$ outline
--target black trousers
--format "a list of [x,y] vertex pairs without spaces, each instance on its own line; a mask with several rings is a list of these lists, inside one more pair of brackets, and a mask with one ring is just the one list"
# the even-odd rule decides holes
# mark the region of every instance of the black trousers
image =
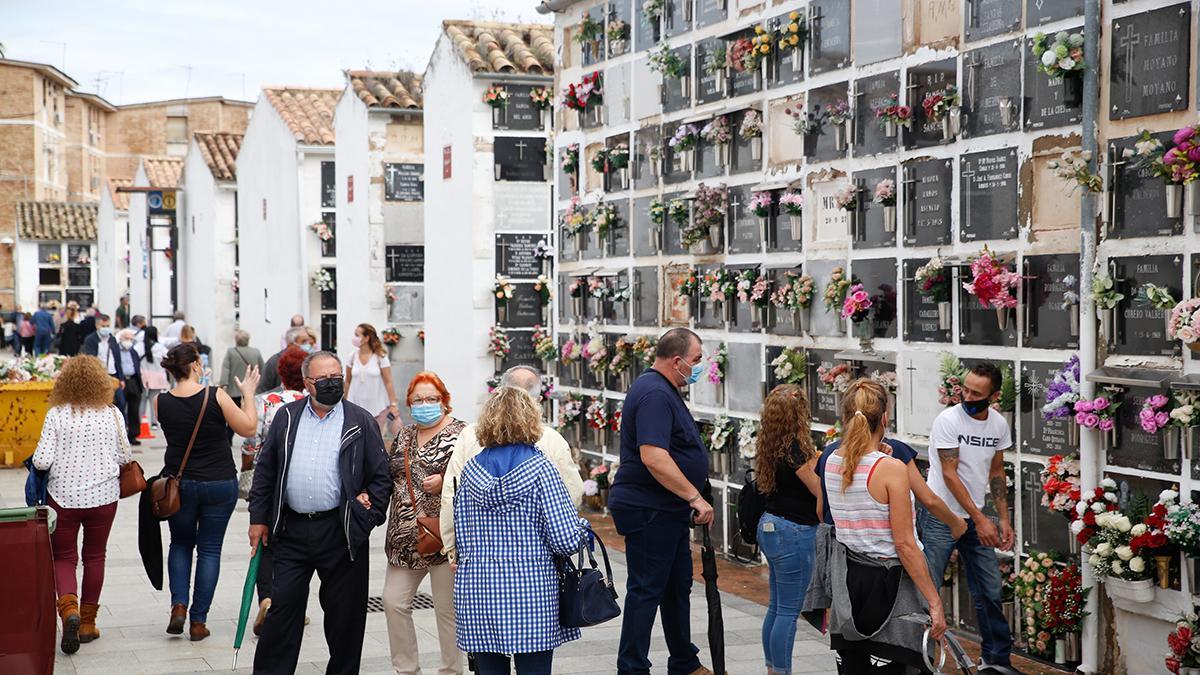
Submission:
[[321,581],[319,597],[324,616],[324,630],[330,657],[326,671],[326,675],[351,675],[359,672],[366,620],[366,603],[368,595],[368,547],[364,542],[351,562],[340,520],[335,514],[314,520],[285,510],[283,527],[271,541],[273,563],[272,606],[266,617],[255,655],[254,670],[256,674],[291,674],[296,670],[303,632],[310,583],[314,570]]
[[141,422],[140,413],[140,406],[143,385],[140,378],[126,378],[124,391],[126,404],[125,413],[128,438],[132,441],[139,435]]

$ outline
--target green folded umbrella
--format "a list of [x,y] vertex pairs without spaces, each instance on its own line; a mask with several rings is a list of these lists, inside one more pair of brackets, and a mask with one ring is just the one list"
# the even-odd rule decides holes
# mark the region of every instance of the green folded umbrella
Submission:
[[243,593],[238,622],[233,644],[234,654],[232,670],[236,670],[238,656],[242,643],[254,597],[257,575],[260,563],[259,556],[262,543],[256,550],[250,560],[248,570],[243,589]]

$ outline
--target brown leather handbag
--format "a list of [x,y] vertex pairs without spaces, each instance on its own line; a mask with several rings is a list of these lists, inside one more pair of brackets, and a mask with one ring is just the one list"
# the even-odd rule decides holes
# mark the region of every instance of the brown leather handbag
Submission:
[[168,518],[178,512],[180,508],[180,494],[179,481],[182,476],[207,409],[209,397],[209,387],[205,386],[201,409],[187,446],[177,474],[163,476],[151,485],[151,503],[153,515],[160,519]]
[[[428,557],[438,555],[444,549],[440,531],[440,518],[417,515],[416,520],[416,552],[423,557]],[[413,487],[410,470],[410,463],[407,443],[404,448],[405,474],[407,485],[414,511],[419,513],[418,504]]]
[[[119,467],[119,498],[125,498],[140,493],[145,490],[147,484],[145,478],[143,469],[137,461],[132,459]],[[118,409],[112,407],[113,415],[117,423],[117,433],[123,433],[125,429],[125,423]]]

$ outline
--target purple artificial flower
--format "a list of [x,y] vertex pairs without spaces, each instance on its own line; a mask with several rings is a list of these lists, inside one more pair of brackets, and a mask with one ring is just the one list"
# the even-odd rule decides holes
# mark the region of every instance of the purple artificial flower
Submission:
[[1193,162],[1200,162],[1200,146],[1194,146],[1188,150],[1187,155],[1188,159]]
[[1195,129],[1189,125],[1181,128],[1176,132],[1173,138],[1174,144],[1179,145],[1190,139],[1195,133]]

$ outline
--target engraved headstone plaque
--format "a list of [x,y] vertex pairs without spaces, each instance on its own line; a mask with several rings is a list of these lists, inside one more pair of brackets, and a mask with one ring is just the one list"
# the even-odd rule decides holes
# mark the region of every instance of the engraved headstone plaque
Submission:
[[1109,74],[1109,119],[1115,120],[1186,109],[1189,101],[1189,88],[1191,3],[1181,3],[1111,20],[1111,41],[1112,63]]
[[424,200],[423,164],[405,163],[386,163],[384,175],[385,201],[408,201],[419,202]]
[[1006,346],[1017,346],[1017,312],[1021,311],[1021,306],[1004,310],[998,310],[990,306],[985,307],[962,287],[962,283],[970,281],[972,277],[968,266],[964,265],[958,268],[958,277],[955,284],[959,313],[959,330],[960,344],[968,344]]
[[[593,21],[600,25],[601,34],[597,40],[579,43],[579,47],[581,51],[583,65],[588,66],[598,63],[605,58],[604,50],[605,46],[604,32],[606,27],[605,20],[606,6],[599,5],[586,10],[585,14]],[[575,26],[576,34],[578,34],[578,26]]]
[[[615,299],[610,305],[610,314],[609,319],[618,324],[626,324],[630,323],[630,313],[632,301],[631,296],[630,299],[624,300]],[[613,280],[615,292],[632,295],[631,282],[628,270],[621,269]]]
[[534,137],[503,137],[497,136],[494,140],[494,148],[497,180],[508,181],[545,182],[546,148],[546,139]]
[[953,179],[951,159],[925,159],[906,162],[903,167],[904,183],[903,187],[904,211],[901,218],[904,235],[904,244],[908,246],[928,246],[949,244],[951,237],[951,192]]
[[960,160],[960,239],[965,242],[971,241],[1015,238],[1018,232],[1017,213],[1017,159],[1015,147],[997,150],[961,155]]
[[[793,61],[791,44],[785,48],[781,45],[783,39],[777,37],[776,42],[777,48],[773,50],[771,57],[773,61],[774,76],[769,84],[773,86],[780,86],[797,83],[803,80],[804,76],[806,41],[802,40],[797,48],[799,51],[798,62]],[[790,12],[782,14],[767,21],[767,25],[782,33],[793,23],[789,17],[793,12],[797,15],[796,26],[799,34],[805,20],[803,8],[798,8]]]
[[[729,329],[734,332],[760,332],[763,326],[764,313],[755,309],[751,302],[741,300],[735,296],[731,301],[734,305],[734,310],[730,313],[731,319]],[[732,274],[739,274],[748,269],[757,269],[756,264],[746,266],[731,266],[726,269]]]
[[[691,104],[692,97],[691,86],[685,91],[681,89],[680,79],[667,78],[663,79],[666,98],[664,102],[664,112],[671,112],[688,108]],[[693,74],[692,53],[691,45],[674,48],[672,52],[683,62],[683,73],[689,77]],[[692,0],[676,0],[681,3]]]
[[660,36],[661,19],[652,19],[648,17],[640,4],[635,8],[632,26],[634,45],[635,50],[639,52],[648,50],[656,46]]
[[[686,252],[686,248],[682,245],[680,224],[668,215],[664,219],[663,248],[664,253],[671,255],[681,255]],[[682,193],[676,193],[672,194],[664,194],[662,198],[664,204],[669,204],[673,199],[682,198]]]
[[545,183],[497,182],[493,184],[493,200],[492,204],[494,220],[496,230],[512,231],[517,230],[543,230],[549,217],[550,205],[548,187]]
[[943,329],[940,315],[939,304],[935,298],[918,292],[915,277],[917,269],[928,262],[928,258],[904,260],[905,294],[905,321],[904,340],[910,342],[921,342],[934,343],[951,341],[950,327]]
[[386,246],[386,256],[388,268],[388,281],[395,282],[424,282],[424,245],[411,246],[407,245]]
[[901,24],[901,4],[891,0],[858,0],[854,8],[854,34],[853,47],[855,64],[864,65],[889,59],[900,55],[902,47]]
[[391,304],[389,311],[389,321],[393,323],[420,323],[424,321],[424,286],[401,285],[390,287],[395,291],[396,298]]
[[889,97],[898,97],[901,90],[899,72],[895,71],[857,80],[853,85],[852,93],[855,118],[852,123],[855,127],[853,151],[856,157],[895,151],[900,132],[894,137],[888,138],[882,125],[880,125],[874,113],[875,109],[882,108]]
[[1025,304],[1021,310],[1026,312],[1027,319],[1023,344],[1028,347],[1077,349],[1079,345],[1079,304],[1086,295],[1079,290],[1079,255],[1065,255],[1025,256],[1023,260],[1025,281]]
[[1021,40],[1017,39],[966,52],[963,58],[963,138],[975,137],[1016,130],[1020,123],[1022,63]]
[[662,130],[664,163],[663,172],[663,183],[670,185],[686,182],[692,178],[691,171],[684,171],[682,162],[681,153],[677,153],[670,148],[669,142],[674,136],[677,130],[684,123],[680,122],[663,126]]
[[504,108],[501,124],[496,126],[497,129],[516,130],[541,130],[543,126],[543,116],[540,109],[536,107],[530,97],[530,93],[534,87],[529,85],[505,84],[505,88],[509,94],[508,103]]
[[698,29],[717,24],[725,20],[728,16],[727,0],[695,0],[695,10],[696,14],[695,18],[696,28]]
[[[727,297],[725,301],[719,302],[712,300],[710,296],[701,295],[699,299],[696,326],[702,328],[724,328],[726,318],[732,308],[736,311],[736,297],[732,296]],[[704,276],[720,270],[722,266],[706,266],[698,268],[698,275],[702,281]]]
[[810,70],[813,75],[837,70],[849,66],[851,58],[851,17],[850,4],[840,0],[813,0],[809,7],[809,17],[811,48],[811,57]]
[[850,272],[847,263],[841,260],[809,260],[806,264],[805,271],[813,277],[815,287],[814,298],[810,309],[808,330],[809,334],[817,336],[841,336],[845,334],[845,323],[840,317],[840,307],[835,311],[827,311],[822,301],[822,293],[836,267],[842,267],[848,277]]
[[1026,0],[1026,26],[1031,27],[1038,26],[1078,16],[1082,16],[1084,12],[1084,0]]
[[560,211],[557,216],[558,230],[558,253],[557,257],[560,261],[567,262],[573,262],[579,260],[579,252],[576,237],[568,235],[562,225],[564,213]]
[[1140,427],[1138,416],[1146,398],[1166,392],[1157,389],[1140,387],[1129,387],[1120,397],[1121,404],[1117,411],[1117,425],[1119,429],[1119,441],[1116,448],[1107,450],[1108,462],[1112,465],[1162,473],[1177,474],[1180,469],[1180,459],[1168,460],[1163,458],[1162,430],[1156,433],[1148,433]]
[[505,305],[505,320],[500,320],[500,306],[496,308],[497,322],[509,327],[528,328],[545,323],[544,315],[548,312],[548,309],[544,310],[538,294],[533,288],[533,283],[515,283],[513,296]]
[[[1109,163],[1111,167],[1109,186],[1112,202],[1112,219],[1109,236],[1118,239],[1141,237],[1178,235],[1183,233],[1182,218],[1167,218],[1165,181],[1152,175],[1151,169],[1137,166],[1133,158],[1124,158],[1125,150],[1133,150],[1138,137],[1127,137],[1109,141]],[[1169,131],[1152,135],[1166,146],[1170,144],[1173,133]]]
[[923,102],[927,94],[943,92],[950,85],[957,85],[957,59],[947,59],[912,67],[908,70],[907,99],[913,110],[913,122],[911,128],[905,131],[906,146],[911,148],[930,147],[949,142],[944,136],[942,121],[927,118],[923,111]]
[[1061,514],[1053,512],[1041,504],[1042,493],[1041,464],[1022,462],[1021,467],[1021,495],[1022,501],[1020,529],[1024,550],[1055,551],[1065,555],[1070,555],[1072,534],[1069,529],[1069,520]]
[[654,197],[643,197],[632,200],[631,232],[633,251],[633,256],[652,256],[657,254],[656,238],[653,224],[650,218],[649,209]]
[[751,196],[750,186],[746,185],[728,187],[728,220],[730,232],[729,239],[729,253],[753,253],[761,250],[761,226],[759,220],[749,207]]
[[530,366],[540,370],[542,366],[541,360],[534,351],[531,339],[532,331],[526,330],[509,330],[508,334],[511,348],[509,353],[502,361],[501,372],[518,365]]
[[[843,123],[841,132],[837,131],[836,126],[829,117],[829,112],[835,105],[849,105],[847,83],[845,82],[810,90],[807,102],[810,122],[813,126],[813,131],[806,135],[805,142],[806,155],[813,161],[831,160],[845,157],[849,146],[850,123]],[[841,148],[838,144],[839,134],[842,142]]]
[[967,41],[973,41],[1016,30],[1020,27],[1022,12],[1021,4],[1013,0],[964,0],[963,14],[964,18],[964,30]]
[[[1044,129],[1080,123],[1082,117],[1082,102],[1067,100],[1063,77],[1050,77],[1037,71],[1037,61],[1032,55],[1032,38],[1025,40],[1023,51],[1026,56],[1024,63],[1024,97],[1023,114],[1027,129]],[[1068,33],[1082,32],[1082,27],[1066,29]]]
[[[706,65],[715,53],[721,53],[725,48],[725,42],[717,37],[696,43],[696,77],[694,78],[696,90],[696,103],[701,104],[714,102],[724,98],[728,83],[727,78],[727,70],[723,68],[710,72]],[[705,0],[700,0],[703,5]],[[709,3],[716,0],[708,0]]]
[[[852,241],[854,249],[874,248],[895,246],[896,233],[899,228],[899,206],[895,203],[889,207],[875,201],[874,196],[877,188],[884,180],[891,181],[893,194],[897,194],[896,168],[890,166],[883,168],[853,173],[853,180],[860,189],[859,207],[855,214],[855,235]],[[884,215],[890,209],[892,216]]]
[[1064,363],[1022,361],[1019,397],[1022,433],[1021,453],[1046,456],[1061,455],[1065,456],[1078,451],[1078,441],[1071,442],[1070,433],[1072,424],[1076,426],[1072,417],[1044,419],[1043,408],[1046,404],[1047,388]]
[[892,258],[885,259],[853,260],[851,271],[853,280],[863,285],[866,292],[870,294],[872,302],[871,317],[874,338],[895,337],[897,333],[897,324],[896,320],[898,304],[896,281],[897,277],[897,262]]
[[692,4],[694,0],[665,0],[663,12],[663,19],[666,37],[676,37],[692,30],[691,22],[692,18]]
[[617,206],[618,220],[616,226],[611,230],[607,243],[607,255],[614,257],[623,257],[630,254],[631,223],[631,203],[627,198],[608,202]]
[[[731,173],[747,172],[759,172],[762,167],[762,154],[756,159],[753,150],[755,141],[743,139],[738,131],[749,109],[737,112],[731,116],[731,128],[736,132],[732,145],[732,164]],[[765,146],[765,139],[760,138],[760,147]],[[755,114],[759,114],[759,111],[755,110]]]
[[[805,379],[808,387],[811,412],[814,420],[826,424],[832,425],[840,420],[840,395],[835,392],[821,382],[818,376],[818,368],[830,369],[842,363],[834,358],[836,350],[820,350],[808,349],[807,353],[808,361],[808,374]],[[768,368],[769,376],[772,369]]]
[[1171,356],[1179,353],[1180,342],[1168,339],[1166,332],[1166,321],[1170,311],[1157,309],[1147,303],[1140,290],[1148,283],[1167,288],[1173,297],[1179,299],[1182,294],[1182,255],[1151,255],[1125,258],[1109,258],[1114,286],[1126,296],[1117,307],[1110,353],[1123,354]]
[[534,254],[538,243],[545,236],[538,234],[512,234],[504,233],[495,235],[496,243],[495,247],[496,251],[497,273],[516,279],[534,279],[542,273],[542,263]]
[[659,298],[660,290],[658,271],[658,267],[638,267],[633,270],[631,286],[631,310],[633,317],[633,324],[637,326],[657,326],[659,314]]
[[[594,260],[603,257],[604,253],[604,242],[598,239],[594,223],[588,225],[582,234],[579,235],[578,240],[581,249],[580,256],[580,260]],[[594,213],[599,204],[590,204],[585,207],[589,213]]]
[[647,126],[634,131],[634,145],[631,149],[631,168],[634,189],[645,189],[658,185],[659,176],[657,172],[661,171],[662,165],[661,157],[657,160],[652,160],[652,150],[657,149],[663,144],[660,127],[655,126]]
[[[716,178],[724,175],[727,168],[719,163],[719,149],[717,145],[700,139],[695,155],[696,162],[695,169],[695,178],[699,180]],[[702,131],[708,120],[696,122],[695,126]],[[708,184],[717,182],[709,179]]]

